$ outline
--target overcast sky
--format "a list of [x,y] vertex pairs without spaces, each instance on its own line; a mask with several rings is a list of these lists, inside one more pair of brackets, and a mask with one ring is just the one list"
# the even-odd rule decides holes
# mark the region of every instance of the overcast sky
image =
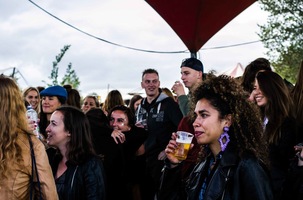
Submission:
[[[61,81],[67,66],[70,61],[81,82],[79,89],[82,96],[94,92],[99,93],[103,102],[108,91],[114,89],[120,90],[124,98],[128,98],[127,92],[144,92],[140,86],[142,71],[147,68],[156,68],[160,74],[161,86],[170,88],[175,81],[180,79],[180,63],[185,58],[190,57],[190,53],[172,54],[159,54],[136,51],[111,45],[84,34],[70,27],[47,14],[27,0],[0,0],[0,70],[7,74],[11,72],[8,68],[16,67],[27,80],[19,79],[19,85],[23,88],[30,86],[46,86],[42,81],[51,82],[48,78],[50,74],[55,57],[65,45],[72,45],[59,64],[59,81]],[[71,1],[35,0],[34,2],[52,14],[72,25],[92,35],[118,44],[135,48],[157,51],[184,51],[186,47],[181,40],[165,21],[144,0],[75,0]],[[260,40],[256,33],[260,31],[257,24],[265,24],[267,14],[260,9],[259,5],[255,3],[243,12],[208,41],[198,53],[198,57],[203,62],[205,71],[214,70],[222,72],[234,67],[239,63],[245,66],[257,57],[265,57],[265,50],[261,42],[229,48],[213,49],[208,48],[227,46]]]

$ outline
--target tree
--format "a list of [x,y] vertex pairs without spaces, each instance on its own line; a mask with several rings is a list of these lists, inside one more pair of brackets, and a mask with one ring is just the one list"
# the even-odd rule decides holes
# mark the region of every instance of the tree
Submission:
[[259,25],[261,32],[259,35],[264,45],[268,50],[267,54],[276,72],[294,84],[296,81],[296,75],[299,69],[301,60],[303,59],[303,0],[282,0],[278,1],[274,0],[260,0],[262,9],[269,12],[269,16],[267,20],[267,24],[263,25]]
[[[49,86],[55,85],[59,85],[58,78],[59,67],[58,65],[67,51],[70,47],[72,45],[65,45],[61,50],[61,52],[54,58],[57,60],[53,61],[53,67],[51,73],[51,74],[48,78],[52,80],[52,82],[53,83],[49,84],[44,81],[43,82],[47,84]],[[66,70],[66,73],[63,78],[60,84],[62,85],[67,84],[69,84],[73,86],[73,88],[77,89],[79,87],[80,83],[79,79],[76,74],[75,70],[72,69],[72,63],[69,63],[69,64]]]
[[72,63],[69,63],[69,64],[66,70],[66,74],[65,74],[61,83],[61,85],[63,85],[67,84],[72,85],[72,88],[77,89],[80,84],[80,82],[78,76],[76,74],[75,70],[72,69]]

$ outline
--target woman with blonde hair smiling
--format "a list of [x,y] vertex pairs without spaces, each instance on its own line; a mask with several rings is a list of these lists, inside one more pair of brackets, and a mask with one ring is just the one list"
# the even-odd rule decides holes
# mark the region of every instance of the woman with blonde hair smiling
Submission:
[[[43,143],[40,142],[33,133],[29,133],[29,129],[28,122],[26,118],[26,111],[20,90],[14,80],[1,74],[0,77],[0,98],[1,100],[0,109],[0,175],[1,179],[0,184],[0,199],[19,199],[32,199],[33,192],[34,193],[44,199],[58,199],[55,185],[52,173]],[[34,170],[38,173],[33,174]],[[35,188],[31,187],[35,184]],[[36,166],[35,170],[32,169]]]
[[28,102],[37,113],[41,112],[40,111],[40,95],[38,89],[34,87],[29,87],[27,88],[23,91],[23,95],[24,101]]

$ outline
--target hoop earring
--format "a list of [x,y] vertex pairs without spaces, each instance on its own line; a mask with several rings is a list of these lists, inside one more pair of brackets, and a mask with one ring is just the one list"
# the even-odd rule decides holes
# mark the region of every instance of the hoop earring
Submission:
[[[222,133],[219,139],[220,144],[222,152],[223,150],[224,152],[227,146],[230,141],[228,133],[229,129],[230,128],[226,126],[226,127],[223,128],[223,135]],[[223,142],[223,140],[225,137],[225,142]]]

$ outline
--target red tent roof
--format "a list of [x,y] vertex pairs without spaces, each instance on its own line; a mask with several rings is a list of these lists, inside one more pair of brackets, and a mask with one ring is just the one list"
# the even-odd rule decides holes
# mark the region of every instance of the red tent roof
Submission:
[[187,47],[190,52],[195,53],[214,35],[229,22],[240,13],[245,9],[255,2],[255,0],[146,0],[147,3],[150,4],[171,27],[181,39]]

